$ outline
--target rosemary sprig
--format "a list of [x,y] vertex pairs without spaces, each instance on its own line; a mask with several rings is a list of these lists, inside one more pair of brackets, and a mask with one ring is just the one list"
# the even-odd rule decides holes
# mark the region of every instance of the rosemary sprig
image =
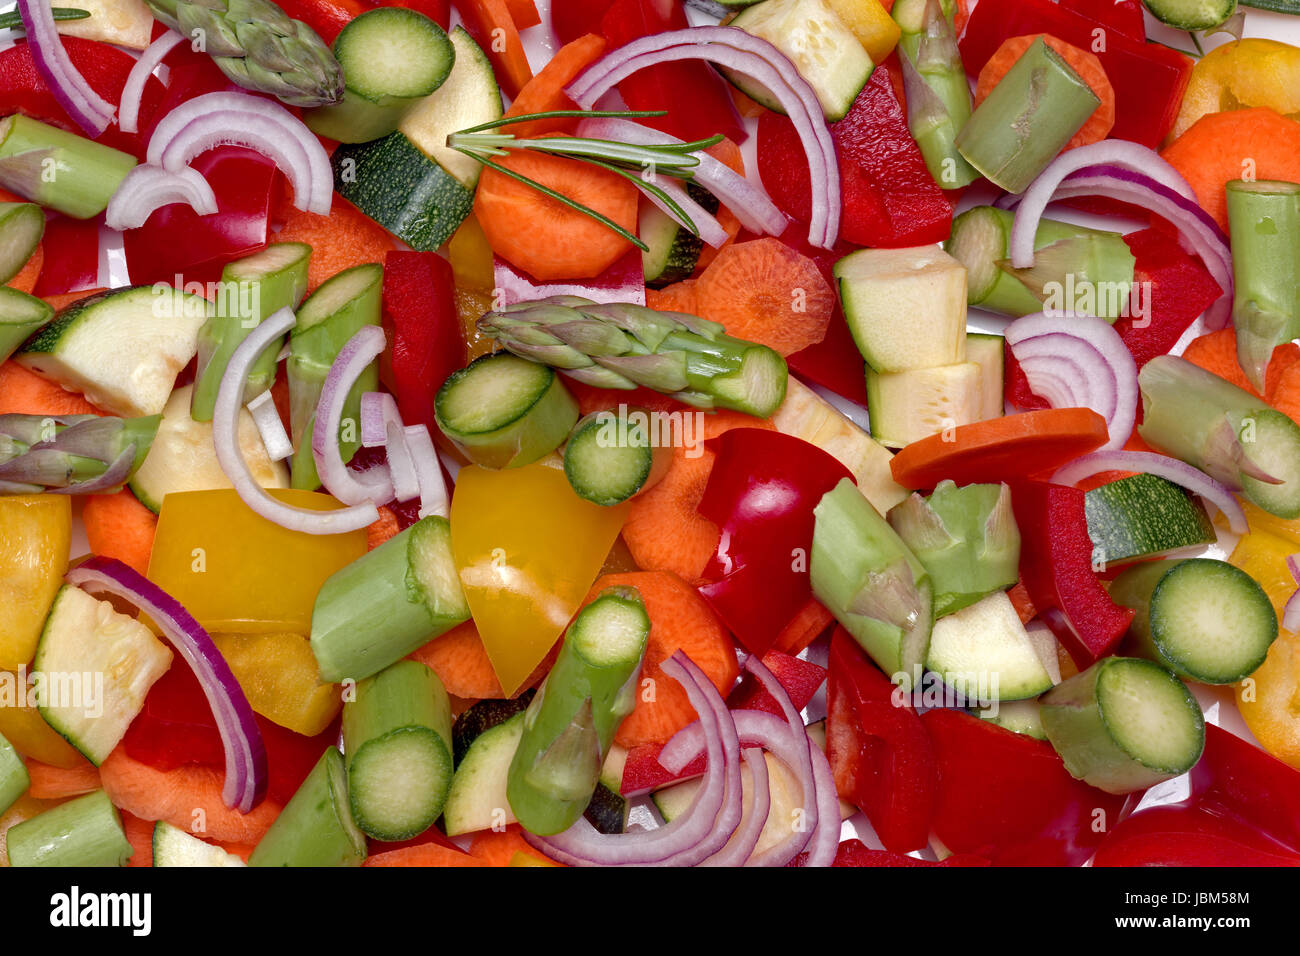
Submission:
[[557,118],[644,118],[664,115],[664,111],[613,111],[555,110],[503,118],[451,134],[447,138],[447,146],[596,220],[630,241],[643,251],[648,251],[647,245],[637,237],[602,214],[538,182],[504,167],[492,158],[509,155],[511,149],[529,150],[578,160],[614,173],[626,179],[669,209],[673,216],[694,234],[698,235],[698,228],[674,198],[654,182],[632,172],[647,170],[681,180],[691,180],[700,161],[693,153],[713,145],[724,138],[720,135],[688,143],[647,146],[583,137],[554,136],[520,139],[508,133],[494,133],[490,131],[521,122]]
[[[57,7],[52,7],[53,20],[60,21],[71,21],[89,18],[92,14],[84,9]],[[8,29],[23,30],[20,12],[14,10],[0,15],[0,30]]]

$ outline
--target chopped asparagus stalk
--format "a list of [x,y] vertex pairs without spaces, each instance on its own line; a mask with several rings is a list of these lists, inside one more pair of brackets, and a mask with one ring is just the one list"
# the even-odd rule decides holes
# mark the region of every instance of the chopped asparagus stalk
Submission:
[[6,283],[21,271],[33,254],[43,235],[46,217],[40,207],[33,203],[0,202],[0,283]]
[[566,830],[583,814],[596,789],[602,767],[617,728],[635,706],[637,685],[651,623],[638,592],[633,588],[608,588],[580,612],[568,631],[555,665],[525,713],[523,735],[510,767],[506,792],[513,812],[527,830],[546,836]]
[[313,607],[311,645],[325,682],[370,677],[470,617],[451,550],[449,521],[431,514],[326,579]]
[[66,802],[10,828],[6,835],[8,859],[13,867],[121,867],[133,855],[133,849],[125,835],[118,812],[105,792],[101,789]]
[[[339,352],[349,339],[365,325],[379,325],[383,269],[378,264],[363,264],[338,273],[325,282],[304,301],[297,314],[298,324],[290,334],[287,366],[292,440],[298,452],[293,459],[291,487],[312,490],[320,485],[311,446],[315,411],[328,372]],[[340,452],[344,462],[350,461],[360,444],[359,414],[362,393],[378,388],[378,369],[373,363],[360,376],[349,391],[340,426]]]
[[815,521],[810,566],[813,593],[887,674],[900,681],[910,681],[926,659],[933,620],[932,587],[928,571],[886,521],[847,478],[824,496],[815,509]]
[[959,487],[949,479],[940,483],[928,499],[915,494],[889,512],[888,522],[929,573],[934,594],[934,615],[936,619],[970,605],[992,592],[1013,586],[1019,578],[1020,537],[1011,507],[1011,489],[1005,484],[975,484]]
[[563,456],[565,473],[578,496],[603,506],[616,505],[650,488],[662,478],[671,464],[672,450],[669,445],[655,441],[654,429],[646,426],[650,419],[645,411],[636,409],[629,411],[605,410],[592,413],[578,422],[566,443]]
[[974,112],[957,137],[956,146],[967,161],[997,186],[1015,194],[1024,191],[1086,122],[1101,102],[1084,80],[1041,37],[1032,44]]
[[955,5],[934,0],[899,0],[891,11],[902,32],[898,43],[905,85],[909,128],[917,142],[930,173],[942,189],[959,189],[978,179],[979,174],[958,151],[955,144],[956,137],[971,115],[972,101],[969,83],[957,44],[954,26]]
[[[223,270],[215,314],[200,328],[198,340],[198,370],[192,395],[191,415],[197,421],[211,421],[218,390],[230,359],[238,345],[266,318],[282,308],[296,308],[306,289],[308,263],[312,247],[302,243],[276,243],[251,256],[229,263]],[[274,384],[280,348],[270,347],[261,354],[250,370],[244,389],[244,402],[250,401]]]
[[432,670],[418,661],[403,660],[358,683],[355,699],[344,704],[342,730],[348,770],[348,789],[352,814],[359,828],[373,838],[392,842],[412,838],[431,827],[442,811],[453,775],[450,702],[441,681]]
[[1248,379],[1261,394],[1265,388],[1265,372],[1275,347],[1300,337],[1300,183],[1235,180],[1226,185],[1227,205],[1233,254],[1234,299],[1233,316],[1239,362]]
[[342,755],[333,746],[326,750],[249,857],[249,865],[255,867],[318,867],[358,866],[366,859],[367,847],[365,837],[352,818],[349,801],[347,776]]
[[29,787],[30,779],[23,759],[4,736],[0,734],[0,814],[4,813]]
[[[125,482],[143,464],[161,420],[161,415],[129,419],[90,415],[58,417],[11,413],[0,415],[0,490],[9,493],[37,493],[54,489],[76,490],[76,486],[98,479],[115,466],[123,469],[121,481]],[[91,491],[106,492],[113,490],[95,485]]]
[[19,114],[0,119],[0,186],[24,198],[74,218],[89,219],[103,212],[114,192],[137,161],[131,155]]
[[29,336],[50,322],[55,314],[55,310],[42,300],[7,286],[0,286],[0,362],[7,360]]

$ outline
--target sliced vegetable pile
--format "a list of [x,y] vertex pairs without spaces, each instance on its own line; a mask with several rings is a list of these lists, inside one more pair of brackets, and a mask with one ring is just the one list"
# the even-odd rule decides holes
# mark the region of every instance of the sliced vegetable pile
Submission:
[[[1300,111],[1285,77],[1300,76],[1300,50],[1270,39],[1225,41],[1198,59],[1148,39],[1143,11],[1201,41],[1242,34],[1236,3],[1059,0],[728,0],[726,18],[656,0],[395,0],[371,3],[157,0],[69,9],[20,0],[0,64],[0,860],[12,866],[684,866],[1295,865],[1300,863],[1300,347]],[[1132,812],[1141,793],[1186,774],[1185,798]]]

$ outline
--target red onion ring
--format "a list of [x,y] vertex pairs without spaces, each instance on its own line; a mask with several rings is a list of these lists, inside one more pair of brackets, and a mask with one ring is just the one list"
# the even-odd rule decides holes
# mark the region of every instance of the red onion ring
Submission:
[[317,405],[312,436],[312,452],[322,484],[331,495],[348,505],[360,505],[368,501],[374,504],[385,504],[393,499],[394,488],[386,467],[378,466],[359,474],[350,470],[342,459],[338,436],[342,421],[342,414],[351,388],[372,362],[382,354],[386,345],[386,337],[381,327],[368,324],[359,329],[343,346],[326,376]]
[[439,461],[428,428],[422,425],[414,425],[405,427],[403,436],[405,447],[410,456],[415,473],[421,499],[418,517],[422,518],[432,514],[449,518],[450,495],[443,470]]
[[762,835],[771,807],[770,781],[766,761],[761,748],[747,748],[742,753],[742,757],[751,774],[751,801],[748,813],[723,849],[698,864],[704,867],[741,867],[750,858]]
[[385,446],[388,440],[387,428],[390,423],[403,424],[395,399],[390,393],[373,391],[362,394],[360,404],[360,437],[362,446],[368,448]]
[[708,245],[714,248],[720,248],[731,238],[715,216],[694,200],[678,182],[665,177],[654,184],[664,193],[689,217],[690,223],[681,217],[659,196],[648,190],[641,190],[649,201],[681,226],[690,230]]
[[225,778],[222,795],[226,806],[247,814],[265,797],[268,781],[267,756],[261,734],[246,696],[211,637],[176,600],[121,561],[101,556],[94,556],[66,573],[66,581],[92,593],[106,592],[129,602],[148,616],[185,660],[199,680],[217,723],[225,755]]
[[137,166],[129,171],[111,198],[105,213],[105,223],[109,228],[121,231],[142,226],[156,209],[172,203],[186,203],[201,217],[219,212],[216,197],[209,183],[194,169],[186,166],[174,171],[146,164]]
[[1171,457],[1149,452],[1116,450],[1110,451],[1103,450],[1084,455],[1059,469],[1052,476],[1051,481],[1055,483],[1073,485],[1087,477],[1109,471],[1145,472],[1170,481],[1200,496],[1215,505],[1224,515],[1233,533],[1246,534],[1250,530],[1244,510],[1233,494],[1226,487],[1193,466]]
[[279,461],[289,458],[293,453],[293,447],[273,400],[271,391],[268,389],[247,403],[246,407],[250,414],[262,440],[269,458],[273,461]]
[[126,133],[138,133],[138,114],[147,81],[157,67],[171,50],[186,38],[169,28],[156,39],[144,50],[129,73],[122,92],[118,115],[118,128]]
[[50,3],[45,0],[17,0],[17,5],[36,69],[44,80],[57,101],[74,121],[93,139],[104,133],[113,118],[115,107],[96,92],[73,64],[58,34]]
[[1300,559],[1300,555],[1293,554],[1287,557],[1287,566],[1297,584],[1297,589],[1287,601],[1284,607],[1281,622],[1282,628],[1293,633],[1300,629]]

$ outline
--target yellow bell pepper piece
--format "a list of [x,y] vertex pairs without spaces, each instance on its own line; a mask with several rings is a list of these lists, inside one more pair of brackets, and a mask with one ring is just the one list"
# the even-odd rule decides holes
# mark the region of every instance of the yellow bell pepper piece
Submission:
[[23,671],[0,671],[0,734],[6,738],[19,753],[47,764],[67,769],[90,763],[60,735],[49,726],[36,708],[31,705],[30,686],[25,689],[27,673]]
[[1225,44],[1211,51],[1198,61],[1192,73],[1170,138],[1177,138],[1204,115],[1224,111],[1264,106],[1293,119],[1300,119],[1300,48],[1271,39],[1247,38]]
[[[365,530],[333,535],[311,535],[286,529],[257,515],[242,502],[234,490],[224,489],[168,494],[161,509],[149,567],[149,578],[180,602],[209,633],[310,633],[313,604],[324,580],[366,552]],[[316,510],[334,510],[343,506],[330,496],[301,490],[275,489],[268,492],[289,505]]]
[[493,291],[495,283],[492,249],[482,228],[472,213],[456,231],[449,242],[448,250],[454,278],[455,290],[454,300],[467,350],[467,359],[471,360],[492,350],[493,340],[483,335],[477,327],[478,318],[493,308]]
[[595,579],[626,518],[628,504],[606,508],[581,499],[572,490],[562,470],[542,463],[497,472],[470,465],[459,471],[450,516],[453,553],[473,619],[505,695],[512,696],[544,658],[572,618]]
[[1251,576],[1263,588],[1280,620],[1284,605],[1295,591],[1297,585],[1286,564],[1287,557],[1300,551],[1296,543],[1265,531],[1253,531],[1240,539],[1229,558],[1229,562]]
[[879,64],[890,55],[900,39],[901,29],[878,0],[828,0],[830,6],[859,41],[875,64]]
[[316,660],[306,637],[291,633],[268,633],[264,634],[213,634],[213,639],[255,711],[275,723],[309,737],[323,732],[342,708],[342,700],[339,685],[321,682]]
[[30,495],[0,496],[0,668],[13,670],[31,661],[46,617],[67,569],[71,534],[71,501],[68,495],[40,494]]

